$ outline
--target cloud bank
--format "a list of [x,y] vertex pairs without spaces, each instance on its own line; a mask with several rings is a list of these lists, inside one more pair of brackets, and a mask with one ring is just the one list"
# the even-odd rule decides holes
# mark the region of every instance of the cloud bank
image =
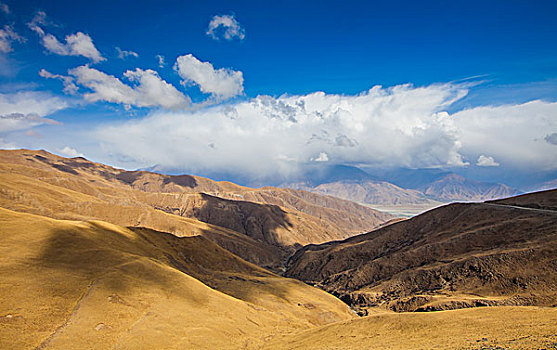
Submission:
[[301,96],[284,96],[277,98],[262,96],[245,101],[188,112],[155,112],[144,118],[121,123],[104,125],[95,131],[93,137],[103,145],[104,149],[118,159],[126,159],[128,168],[158,165],[161,170],[180,170],[197,173],[219,172],[256,178],[277,176],[288,177],[310,162],[326,162],[330,164],[351,164],[365,166],[425,168],[433,167],[514,166],[527,166],[537,169],[557,168],[557,155],[552,144],[543,139],[549,130],[557,130],[557,103],[536,101],[524,104],[495,107],[478,107],[450,114],[445,111],[451,104],[465,96],[468,88],[462,85],[438,84],[425,87],[402,85],[389,88],[375,87],[356,96],[332,95],[319,92]]

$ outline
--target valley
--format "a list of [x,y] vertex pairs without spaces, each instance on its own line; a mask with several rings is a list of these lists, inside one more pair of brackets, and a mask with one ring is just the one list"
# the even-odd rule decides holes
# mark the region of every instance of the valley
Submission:
[[[479,203],[444,203],[432,201],[412,191],[396,190],[422,199],[413,204],[424,210],[434,203],[436,208],[406,219],[326,194],[274,187],[251,188],[189,175],[171,176],[143,171],[125,171],[81,158],[63,158],[44,151],[0,151],[0,296],[0,348],[36,349],[99,348],[148,349],[348,349],[489,348],[550,348],[555,345],[557,292],[557,189]],[[402,204],[390,206],[402,214],[406,209]],[[455,330],[451,335],[439,330],[447,326]]]

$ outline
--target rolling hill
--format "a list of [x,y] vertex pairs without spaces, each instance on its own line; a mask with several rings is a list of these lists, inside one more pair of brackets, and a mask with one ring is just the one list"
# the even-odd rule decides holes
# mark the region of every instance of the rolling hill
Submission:
[[[397,311],[428,311],[491,305],[557,305],[557,211],[546,209],[532,209],[532,203],[539,203],[540,207],[545,207],[545,203],[555,203],[556,190],[507,199],[496,203],[456,203],[432,210],[411,219],[393,224],[368,233],[340,241],[308,246],[301,249],[288,261],[286,275],[320,287],[338,296],[365,314],[368,308],[379,307]],[[529,207],[520,207],[524,202],[529,203]]]
[[247,260],[276,271],[280,270],[283,262],[297,248],[307,244],[345,238],[369,230],[392,218],[392,216],[345,200],[317,195],[303,191],[273,188],[252,189],[227,182],[216,182],[205,178],[186,175],[172,176],[140,171],[128,171],[89,161],[83,158],[63,158],[44,151],[16,150],[12,151],[1,150],[0,155],[0,206],[9,209],[37,214],[54,218],[84,220],[97,219],[124,226],[140,226],[171,233],[180,236],[202,235]]
[[100,221],[62,221],[0,208],[0,269],[2,276],[0,287],[0,349],[77,349],[102,348],[151,349],[155,348],[176,349],[192,348],[215,349],[259,348],[268,339],[278,335],[329,323],[353,318],[346,305],[332,296],[298,281],[281,277],[241,259],[201,236],[179,238],[173,235],[142,228],[129,229]]

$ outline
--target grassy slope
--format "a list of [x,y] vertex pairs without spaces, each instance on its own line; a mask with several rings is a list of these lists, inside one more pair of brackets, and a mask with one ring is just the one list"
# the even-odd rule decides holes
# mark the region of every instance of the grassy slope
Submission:
[[244,261],[202,237],[181,238],[147,229],[132,230],[99,221],[62,221],[0,209],[0,348],[45,348],[74,349],[119,347],[132,349],[173,348],[256,348],[266,338],[352,317],[346,306],[332,296],[297,281],[283,278]]
[[490,307],[484,308],[465,309],[427,313],[380,313],[376,315],[316,328],[293,335],[280,337],[265,345],[265,349],[383,349],[500,349],[504,348],[517,349],[554,349],[557,345],[557,308],[519,307]]
[[208,179],[186,175],[170,176],[144,172],[129,172],[79,158],[68,159],[45,152],[24,150],[0,151],[0,206],[12,210],[27,212],[59,219],[85,220],[97,219],[124,226],[147,227],[181,236],[204,235],[221,246],[251,262],[278,270],[284,258],[301,245],[345,238],[373,227],[391,217],[349,202],[299,191],[272,188],[252,189],[225,182],[215,182]]

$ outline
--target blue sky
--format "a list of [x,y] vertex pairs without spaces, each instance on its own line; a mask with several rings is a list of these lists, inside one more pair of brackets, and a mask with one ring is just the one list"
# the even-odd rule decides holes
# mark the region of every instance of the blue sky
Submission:
[[[279,172],[286,178],[312,162],[383,167],[446,168],[465,169],[467,174],[493,172],[493,176],[510,171],[520,174],[533,170],[553,175],[557,169],[557,1],[293,1],[271,2],[241,1],[110,1],[86,2],[62,1],[4,1],[0,14],[0,115],[0,147],[44,148],[65,155],[82,154],[92,159],[127,168],[157,166],[162,170],[180,170],[202,174],[216,172],[246,173],[255,178]],[[172,142],[148,134],[176,133]],[[275,141],[268,134],[270,124],[279,136]],[[142,141],[151,143],[149,148],[138,153]],[[232,148],[239,159],[228,154]],[[267,139],[279,144],[271,147]],[[322,90],[324,97],[314,96]]]

